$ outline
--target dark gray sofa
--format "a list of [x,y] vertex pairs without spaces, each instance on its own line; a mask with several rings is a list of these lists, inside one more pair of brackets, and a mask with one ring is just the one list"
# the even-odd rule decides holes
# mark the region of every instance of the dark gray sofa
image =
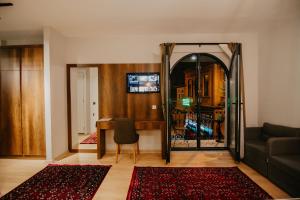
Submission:
[[258,171],[265,176],[267,176],[267,155],[268,157],[267,148],[267,142],[269,138],[276,137],[294,137],[299,135],[299,129],[284,126],[276,125],[268,123],[264,123],[262,127],[256,127],[246,128],[245,133],[245,149],[244,162],[246,163]]
[[[278,141],[275,139],[283,139],[287,137],[290,138],[297,139],[294,137],[300,136],[300,128],[294,128],[267,123],[263,123],[263,127],[256,127],[246,128],[245,133],[245,153],[243,161],[250,166],[255,169],[263,175],[269,178],[269,152],[271,148],[274,152],[274,148],[270,147],[274,141]],[[282,180],[282,178],[275,176],[276,178],[273,180],[277,179]],[[274,165],[272,169],[274,178],[274,169]],[[276,161],[271,164],[277,165]],[[274,182],[281,186],[279,182]],[[275,144],[279,145],[278,143]]]
[[300,137],[296,138],[285,137],[283,138],[273,138],[269,139],[268,144],[269,142],[268,148],[269,146],[268,153],[269,153],[268,158],[268,178],[273,182],[281,187],[294,197],[300,197]]

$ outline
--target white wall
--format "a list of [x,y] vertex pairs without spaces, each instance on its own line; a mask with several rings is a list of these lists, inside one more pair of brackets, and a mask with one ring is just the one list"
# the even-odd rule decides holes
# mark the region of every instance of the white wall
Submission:
[[278,22],[276,26],[270,28],[259,34],[259,94],[259,123],[261,126],[263,122],[268,122],[290,126],[300,127],[300,18],[296,21]]
[[85,112],[86,122],[86,126],[85,124],[86,129],[86,133],[90,133],[90,125],[91,121],[90,114],[90,96],[92,91],[90,91],[90,76],[89,69],[86,69],[86,85],[85,92],[86,90],[85,96],[85,100],[86,100],[85,104],[86,114]]
[[72,142],[72,146],[74,146],[78,144],[78,136],[77,132],[78,128],[77,129],[78,122],[77,115],[78,117],[77,108],[77,68],[71,68],[70,71],[70,83],[71,101],[71,126]]
[[[98,92],[98,68],[92,67],[90,68],[89,69],[89,79],[90,85],[89,83],[90,89],[89,87],[90,94],[89,100],[89,105],[90,117],[89,115],[90,123],[90,132],[96,132],[96,121],[98,120],[99,112]],[[95,102],[95,105],[93,105],[93,102]]]
[[67,105],[66,78],[66,73],[65,50],[65,38],[58,32],[51,28],[44,28],[44,48],[45,50],[44,55],[45,99],[46,144],[46,159],[51,160],[60,155],[68,150],[67,122]]
[[[83,37],[70,37],[66,39],[66,63],[73,63],[83,64],[94,63],[160,63],[160,51],[159,44],[166,42],[241,42],[243,46],[243,56],[245,75],[246,104],[247,126],[258,126],[258,57],[257,34],[242,34],[234,33],[232,34],[191,34],[187,35],[183,34],[177,35],[109,35],[85,38]],[[156,131],[148,131],[150,132],[141,133],[140,144],[142,150],[158,150],[161,148],[160,143],[160,134]],[[109,134],[107,141],[107,145],[108,149],[114,149],[112,134]]]

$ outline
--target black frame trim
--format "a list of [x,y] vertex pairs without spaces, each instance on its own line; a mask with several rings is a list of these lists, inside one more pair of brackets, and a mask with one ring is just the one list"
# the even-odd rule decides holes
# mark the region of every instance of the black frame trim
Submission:
[[[191,53],[184,56],[178,60],[176,62],[172,67],[171,65],[171,69],[168,75],[168,77],[170,81],[170,76],[175,66],[181,61],[186,58],[194,55],[197,56],[197,70],[198,75],[200,75],[201,67],[199,58],[202,56],[206,56],[215,59],[221,66],[224,70],[227,78],[227,93],[230,94],[230,82],[229,84],[230,78],[230,71],[221,59],[220,59],[214,55],[209,53]],[[200,142],[198,134],[197,135],[197,147],[171,147],[170,143],[170,151],[194,151],[215,150],[229,150],[229,135],[227,134],[227,147],[202,147],[200,146]],[[226,44],[230,44],[228,43],[174,43],[177,45],[213,45]],[[224,105],[227,106],[227,132],[228,134],[230,122],[230,109],[229,111],[228,105]],[[196,98],[199,98],[198,94]],[[231,62],[230,64],[229,68],[231,66]],[[171,87],[171,84],[168,86]],[[170,93],[168,94],[171,94],[171,90]],[[200,106],[199,108],[196,109],[200,109]],[[195,84],[198,85],[198,84],[199,83]],[[171,143],[171,140],[169,142]],[[198,78],[197,81],[198,83]],[[197,119],[198,121],[198,116]]]

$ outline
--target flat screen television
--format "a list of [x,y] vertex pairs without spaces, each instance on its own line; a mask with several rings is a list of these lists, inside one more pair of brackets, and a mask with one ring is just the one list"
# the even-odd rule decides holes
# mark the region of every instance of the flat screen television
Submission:
[[148,72],[146,73],[128,73],[126,74],[127,86],[127,93],[156,93],[160,92],[160,74],[157,72]]

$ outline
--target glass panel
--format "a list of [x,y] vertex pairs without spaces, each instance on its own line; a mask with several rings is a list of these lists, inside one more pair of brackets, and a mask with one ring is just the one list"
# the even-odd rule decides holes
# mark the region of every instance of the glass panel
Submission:
[[211,57],[203,55],[200,55],[200,63],[201,67],[200,76],[200,110],[199,114],[200,130],[200,145],[202,148],[209,147],[225,147],[226,145],[225,141],[227,132],[226,129],[226,122],[225,118],[226,114],[226,107],[225,109],[226,101],[226,87],[227,79],[226,74],[223,68],[219,62],[215,59]]
[[87,67],[85,68],[71,68],[70,75],[71,106],[71,119],[72,149],[97,149],[96,121],[98,118],[98,104],[98,68],[94,67]]
[[239,108],[238,104],[239,98],[239,74],[238,67],[239,69],[238,57],[236,53],[233,58],[231,69],[230,74],[231,72],[230,80],[229,84],[230,84],[230,126],[229,134],[230,132],[229,139],[229,148],[235,159],[238,159],[239,153],[239,149],[237,149],[237,147],[239,140],[239,133],[237,132],[240,121],[238,120],[240,120],[238,116]]
[[191,55],[186,57],[179,62],[172,68],[171,75],[171,106],[170,110],[171,114],[171,147],[182,148],[193,148],[197,147],[197,114],[196,110],[197,106],[197,98],[196,94],[198,81],[197,78],[197,55]]
[[[231,101],[230,108],[230,133],[229,148],[234,150],[235,148],[235,127],[236,115],[235,117],[236,109],[236,103],[235,105],[236,99],[236,67],[234,66],[232,69],[231,73],[230,86],[230,103]],[[236,64],[232,64],[234,65]]]

